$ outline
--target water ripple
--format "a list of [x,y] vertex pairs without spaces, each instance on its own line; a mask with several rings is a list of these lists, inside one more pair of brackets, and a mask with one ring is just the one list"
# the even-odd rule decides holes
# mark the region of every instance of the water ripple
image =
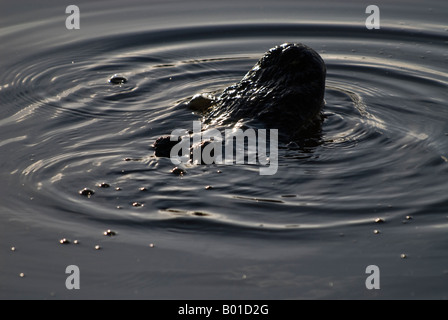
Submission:
[[[267,230],[285,230],[322,229],[368,223],[379,209],[393,218],[427,211],[429,203],[447,203],[447,196],[439,191],[446,189],[448,139],[446,133],[448,79],[443,68],[446,64],[446,32],[414,29],[410,27],[385,26],[380,32],[366,32],[364,28],[349,24],[253,24],[240,24],[191,26],[93,37],[35,52],[28,59],[14,62],[2,74],[0,92],[4,109],[0,122],[0,131],[3,137],[0,149],[9,153],[2,161],[7,170],[26,189],[17,197],[4,205],[15,208],[22,198],[33,197],[43,210],[35,209],[57,221],[77,218],[76,212],[90,219],[126,222],[139,221],[153,228],[184,228],[190,223],[216,228],[251,228],[262,233]],[[188,128],[198,117],[185,108],[184,102],[196,93],[218,91],[239,80],[266,50],[284,41],[303,42],[318,50],[326,62],[328,70],[325,118],[319,143],[296,149],[284,147],[280,152],[279,174],[261,179],[253,166],[192,166],[182,178],[170,174],[172,166],[169,160],[154,158],[150,146],[158,136],[170,133],[174,128]],[[128,77],[128,82],[116,86],[107,82],[114,73]],[[84,187],[95,188],[96,194],[89,199],[80,197],[78,191]],[[113,187],[105,191],[97,186],[104,180]],[[204,190],[206,185],[214,185],[212,190]],[[45,208],[51,202],[54,210]],[[138,191],[143,186],[150,192]],[[406,191],[411,184],[414,192]],[[347,47],[339,45],[346,40]]]

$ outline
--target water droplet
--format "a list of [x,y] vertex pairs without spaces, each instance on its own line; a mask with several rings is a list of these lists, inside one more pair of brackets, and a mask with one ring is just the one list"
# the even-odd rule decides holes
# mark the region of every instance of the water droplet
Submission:
[[172,169],[171,172],[172,173],[176,175],[183,176],[186,172],[186,171],[180,168],[176,167]]
[[108,188],[111,186],[107,183],[103,182],[103,183],[98,184],[98,187],[103,188]]
[[83,188],[85,189],[79,191],[79,194],[83,196],[87,196],[89,198],[96,193],[92,190],[87,188]]
[[105,231],[102,233],[106,236],[111,236],[109,237],[114,236],[116,235],[116,232],[109,229]]
[[380,232],[380,231],[376,229],[372,232],[374,232],[374,234],[379,234]]
[[64,238],[59,241],[61,245],[62,244],[70,244],[70,241],[68,239]]
[[100,250],[101,248],[101,246],[99,245],[95,245],[94,249],[95,247],[95,250]]
[[383,223],[386,221],[384,219],[380,218],[376,218],[375,221],[375,223]]
[[11,247],[11,251],[16,251],[16,248],[15,247]]
[[22,279],[23,277],[24,279],[25,275],[24,273],[20,273],[19,275]]
[[149,246],[150,248],[154,248],[156,246],[152,243],[150,243]]
[[213,189],[213,186],[209,185],[204,188],[207,190]]
[[407,255],[403,253],[400,255],[401,260],[402,259],[406,259],[407,257]]
[[143,204],[138,202],[136,202],[132,203],[132,206],[135,207],[140,207],[145,206]]
[[127,78],[118,74],[116,74],[109,78],[108,82],[112,84],[123,84],[127,82],[128,80]]

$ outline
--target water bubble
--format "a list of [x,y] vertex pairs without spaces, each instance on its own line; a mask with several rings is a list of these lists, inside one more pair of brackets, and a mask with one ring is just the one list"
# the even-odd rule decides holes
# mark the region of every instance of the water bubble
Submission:
[[127,78],[118,74],[116,74],[109,78],[108,82],[112,84],[123,84],[127,82],[128,80]]
[[103,188],[108,188],[111,186],[107,183],[103,182],[104,183],[100,183],[99,182],[98,187]]
[[176,167],[172,169],[171,172],[172,173],[176,175],[183,176],[186,172],[186,171],[180,168]]
[[61,244],[65,244],[63,245],[67,244],[70,244],[70,241],[68,239],[64,238],[59,241],[60,243]]
[[111,236],[109,237],[114,236],[116,235],[116,232],[109,229],[105,231],[102,233],[106,236]]
[[79,194],[83,196],[87,196],[89,198],[96,193],[92,190],[87,188],[85,188],[81,190],[80,189]]
[[132,205],[134,207],[140,207],[145,206],[141,203],[137,202],[133,202]]

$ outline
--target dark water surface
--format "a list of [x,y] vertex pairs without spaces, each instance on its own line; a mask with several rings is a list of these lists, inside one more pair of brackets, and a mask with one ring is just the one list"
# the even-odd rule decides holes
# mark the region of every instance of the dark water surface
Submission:
[[[448,298],[448,23],[448,6],[444,1],[378,2],[381,13],[381,30],[367,30],[365,8],[370,4],[357,1],[341,3],[282,1],[268,2],[152,1],[144,4],[138,1],[77,1],[81,14],[80,30],[65,29],[65,5],[52,0],[17,4],[0,3],[0,107],[0,298],[221,298],[225,299],[356,298]],[[218,91],[241,79],[267,49],[287,41],[305,43],[320,53],[327,65],[325,118],[319,143],[299,148],[280,148],[278,174],[260,177],[257,165],[188,166],[182,178],[169,172],[174,167],[169,159],[153,157],[152,143],[177,128],[190,128],[199,117],[184,107],[186,101],[196,93]],[[82,275],[81,290],[70,291],[65,288],[65,266],[72,264],[79,265]],[[377,265],[381,271],[381,290],[366,290],[366,266]],[[124,75],[129,81],[119,86],[107,82],[113,74]],[[90,199],[77,194],[83,187],[96,191]],[[78,239],[80,244],[60,245],[60,238]],[[107,238],[101,233],[110,228],[118,234]],[[110,188],[97,187],[104,181]]]

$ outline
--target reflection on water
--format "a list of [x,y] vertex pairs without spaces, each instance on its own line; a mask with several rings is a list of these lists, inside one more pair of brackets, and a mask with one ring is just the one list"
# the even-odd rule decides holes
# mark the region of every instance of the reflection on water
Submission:
[[[129,230],[129,242],[138,243],[141,228],[157,232],[162,239],[167,232],[180,236],[197,231],[208,240],[221,233],[226,245],[234,246],[240,237],[259,239],[272,237],[281,244],[296,239],[315,245],[317,239],[332,239],[333,235],[350,232],[360,237],[373,228],[372,221],[379,216],[385,217],[396,236],[389,236],[392,243],[412,235],[413,229],[401,224],[406,216],[412,216],[426,242],[444,242],[439,233],[431,234],[433,229],[442,229],[446,235],[448,152],[446,49],[448,34],[436,2],[424,16],[406,7],[400,20],[390,20],[386,10],[381,30],[365,29],[363,8],[356,3],[347,3],[335,11],[288,2],[241,4],[231,7],[209,2],[193,2],[190,8],[168,11],[175,3],[130,4],[123,9],[112,5],[104,11],[100,5],[81,2],[81,30],[63,30],[62,16],[50,16],[64,10],[60,7],[48,8],[48,13],[36,9],[36,21],[15,7],[17,20],[2,19],[0,34],[3,43],[0,82],[2,113],[0,117],[1,219],[18,218],[28,223],[44,222],[48,230],[75,223],[87,228],[106,223]],[[151,146],[157,138],[177,128],[189,128],[199,117],[185,107],[185,102],[196,93],[218,91],[240,80],[266,50],[285,41],[305,43],[320,53],[328,66],[325,117],[319,142],[280,148],[278,173],[273,176],[259,176],[258,167],[246,165],[189,166],[184,176],[171,174],[173,166],[169,159],[155,157]],[[117,84],[108,82],[116,73],[128,80]],[[77,193],[84,188],[94,189],[95,195],[84,197]],[[399,17],[400,13],[393,5],[381,5]],[[417,17],[424,20],[418,25],[409,24]],[[101,182],[109,184],[110,188],[98,187]],[[230,12],[234,20],[225,21]]]

